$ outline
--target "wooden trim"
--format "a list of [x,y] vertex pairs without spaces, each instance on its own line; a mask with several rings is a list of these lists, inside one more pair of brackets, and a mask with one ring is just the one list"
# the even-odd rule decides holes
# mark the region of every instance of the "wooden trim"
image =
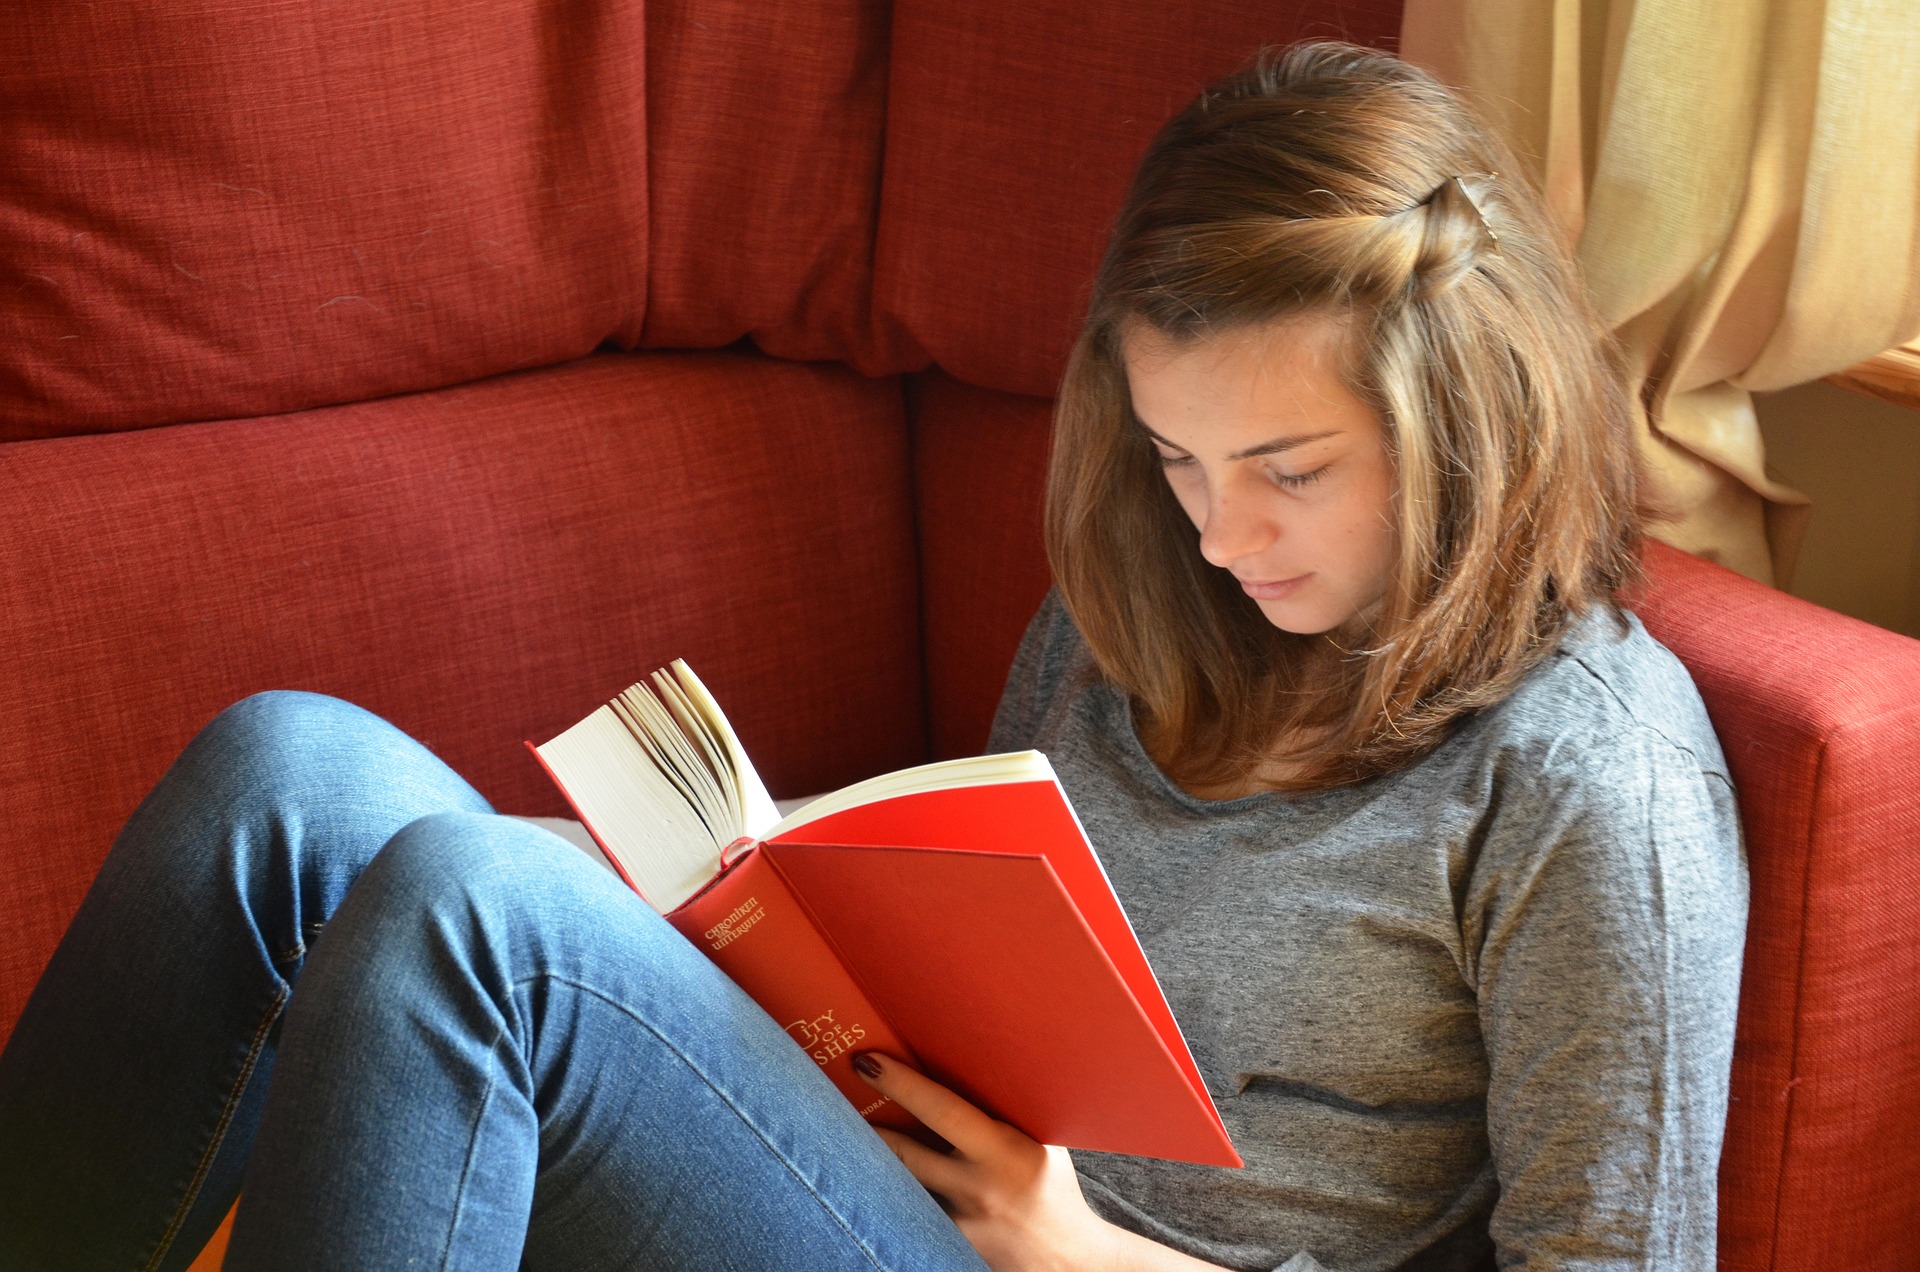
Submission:
[[1916,339],[1826,378],[1829,383],[1877,397],[1909,408],[1920,409],[1920,339]]

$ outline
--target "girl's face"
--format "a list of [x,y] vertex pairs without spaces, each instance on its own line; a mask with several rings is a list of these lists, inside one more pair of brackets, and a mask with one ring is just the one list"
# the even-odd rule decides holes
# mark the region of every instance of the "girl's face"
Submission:
[[1174,495],[1200,532],[1199,551],[1209,563],[1229,571],[1275,627],[1302,635],[1327,633],[1375,610],[1386,593],[1395,557],[1395,474],[1382,421],[1342,380],[1340,372],[1347,339],[1346,322],[1335,316],[1315,315],[1178,342],[1141,323],[1129,324],[1120,346],[1135,414],[1149,434]]

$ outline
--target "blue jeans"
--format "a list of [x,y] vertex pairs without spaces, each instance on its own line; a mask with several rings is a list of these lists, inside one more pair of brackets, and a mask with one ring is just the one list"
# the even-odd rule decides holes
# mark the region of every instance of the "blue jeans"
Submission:
[[492,813],[485,800],[417,743],[358,707],[314,695],[274,692],[236,704],[199,735],[127,823],[0,1058],[0,1268],[185,1268],[245,1183],[227,1268],[316,1269],[433,1268],[980,1269],[983,1265],[946,1216],[782,1029],[604,868],[551,833]]

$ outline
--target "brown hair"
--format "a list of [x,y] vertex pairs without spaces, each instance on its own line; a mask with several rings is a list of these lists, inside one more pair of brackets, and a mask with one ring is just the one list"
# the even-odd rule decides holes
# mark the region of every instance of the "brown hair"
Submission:
[[[1580,613],[1613,600],[1633,574],[1639,533],[1628,398],[1605,334],[1519,165],[1456,96],[1425,73],[1381,52],[1332,42],[1265,50],[1170,121],[1147,151],[1113,233],[1058,400],[1047,500],[1047,546],[1060,593],[1105,676],[1132,696],[1149,750],[1182,785],[1327,787],[1390,771],[1429,753],[1465,715],[1505,698]],[[1360,638],[1295,636],[1272,626],[1226,572],[1208,565],[1131,408],[1121,350],[1122,329],[1142,322],[1176,342],[1326,312],[1350,318],[1349,383],[1381,416],[1396,472],[1398,560],[1380,611]],[[1282,781],[1259,776],[1278,748],[1289,762]]]

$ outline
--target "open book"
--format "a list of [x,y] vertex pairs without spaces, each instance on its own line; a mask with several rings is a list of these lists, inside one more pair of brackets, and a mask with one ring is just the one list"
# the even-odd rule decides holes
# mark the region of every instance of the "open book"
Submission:
[[917,1122],[854,1075],[852,1056],[877,1049],[913,1065],[1043,1143],[1219,1165],[1241,1165],[1131,927],[1047,759],[1035,751],[934,763],[857,783],[782,818],[716,702],[684,662],[674,662],[534,751],[619,875],[784,1026],[870,1122],[912,1130]]

